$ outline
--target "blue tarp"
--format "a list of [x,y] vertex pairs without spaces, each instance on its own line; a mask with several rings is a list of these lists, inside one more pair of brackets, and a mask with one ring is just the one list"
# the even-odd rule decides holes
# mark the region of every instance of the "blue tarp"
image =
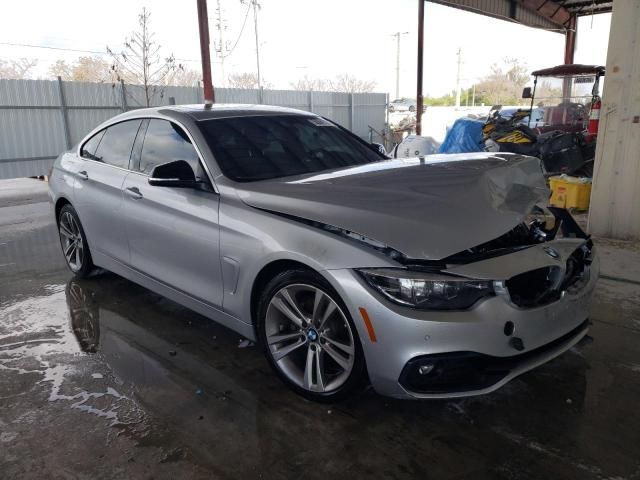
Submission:
[[483,151],[484,147],[484,143],[482,139],[482,128],[485,122],[474,119],[468,118],[460,118],[455,121],[453,125],[449,130],[437,153],[462,153]]

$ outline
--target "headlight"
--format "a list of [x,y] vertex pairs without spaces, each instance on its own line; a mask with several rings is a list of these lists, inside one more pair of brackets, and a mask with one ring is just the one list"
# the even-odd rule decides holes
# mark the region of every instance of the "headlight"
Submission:
[[469,308],[480,299],[494,294],[493,281],[471,280],[466,278],[398,269],[358,269],[358,273],[365,279],[368,284],[394,302],[403,305],[426,310],[459,310]]

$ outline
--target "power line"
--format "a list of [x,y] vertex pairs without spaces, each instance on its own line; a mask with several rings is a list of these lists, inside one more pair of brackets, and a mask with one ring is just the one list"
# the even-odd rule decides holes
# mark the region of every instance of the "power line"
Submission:
[[[16,47],[36,48],[43,49],[62,51],[66,51],[80,53],[87,53],[99,55],[111,55],[105,51],[98,51],[78,49],[71,48],[42,45],[28,44],[9,42],[0,42],[0,46],[1,45]],[[183,58],[176,58],[176,60],[187,62],[200,63],[200,60],[191,59]]]
[[103,55],[107,55],[107,52],[101,51],[96,51],[76,49],[59,47],[40,45],[27,44],[7,42],[0,42],[0,45],[19,47],[37,48],[55,50],[76,52],[83,53],[89,53]]
[[238,44],[242,36],[251,8],[251,4],[249,4],[245,15],[241,29],[235,42],[233,46],[227,53],[225,56],[226,57],[230,56],[233,52]]

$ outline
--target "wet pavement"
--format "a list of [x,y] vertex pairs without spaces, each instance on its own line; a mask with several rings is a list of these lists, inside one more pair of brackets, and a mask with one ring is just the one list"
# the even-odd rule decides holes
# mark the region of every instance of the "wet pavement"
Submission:
[[38,185],[34,194],[12,202],[0,195],[0,478],[352,478],[541,479],[640,479],[640,280],[640,249],[624,242],[600,242],[607,262],[593,307],[592,343],[578,347],[535,371],[523,375],[492,395],[453,401],[394,401],[366,390],[337,405],[319,405],[304,400],[287,390],[270,370],[257,347],[245,345],[237,334],[113,274],[105,273],[84,281],[74,281],[64,265],[46,198]]

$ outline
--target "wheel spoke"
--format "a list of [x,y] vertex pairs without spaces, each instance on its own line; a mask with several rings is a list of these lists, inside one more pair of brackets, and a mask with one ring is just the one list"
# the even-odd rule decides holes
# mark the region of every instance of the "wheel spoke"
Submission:
[[322,368],[320,357],[320,351],[309,347],[307,355],[304,374],[304,387],[309,390],[316,391],[324,391],[324,384]]
[[296,332],[294,333],[275,335],[269,336],[267,340],[269,345],[273,345],[284,342],[285,341],[293,339],[297,337],[300,338],[302,334],[300,332]]
[[325,296],[325,295],[320,289],[316,289],[315,293],[313,310],[312,315],[312,322],[314,325],[318,325],[319,318],[320,312],[320,304]]
[[69,220],[69,224],[70,228],[73,233],[73,234],[77,236],[79,232],[79,230],[75,220],[71,215],[72,214],[68,214]]
[[327,307],[325,311],[318,327],[321,330],[330,316],[332,315],[336,308],[336,306],[334,302],[330,302],[327,306]]
[[333,339],[327,336],[323,336],[322,338],[331,345],[339,349],[346,354],[350,356],[354,355],[354,347],[350,345],[344,344]]
[[337,351],[331,344],[325,344],[323,347],[324,351],[341,367],[346,371],[350,368],[350,361],[346,358],[341,355]]
[[279,293],[285,300],[289,306],[298,317],[306,324],[306,318],[304,314],[300,310],[295,300],[291,295],[288,288],[283,288]]
[[271,304],[288,318],[292,322],[300,328],[302,328],[304,324],[304,320],[296,315],[287,305],[283,300],[277,297],[274,297]]
[[80,253],[81,255],[81,249],[80,245],[76,245],[75,252],[75,263],[76,267],[80,267],[81,265],[81,258]]
[[71,257],[74,249],[75,248],[75,244],[72,242],[71,242],[65,247],[64,254],[67,259],[67,260],[71,261]]
[[72,238],[74,237],[73,233],[72,233],[64,222],[61,222],[60,225],[60,233],[66,237],[68,238]]
[[306,343],[306,339],[299,338],[299,340],[291,344],[284,347],[273,352],[273,358],[276,362],[282,359]]

